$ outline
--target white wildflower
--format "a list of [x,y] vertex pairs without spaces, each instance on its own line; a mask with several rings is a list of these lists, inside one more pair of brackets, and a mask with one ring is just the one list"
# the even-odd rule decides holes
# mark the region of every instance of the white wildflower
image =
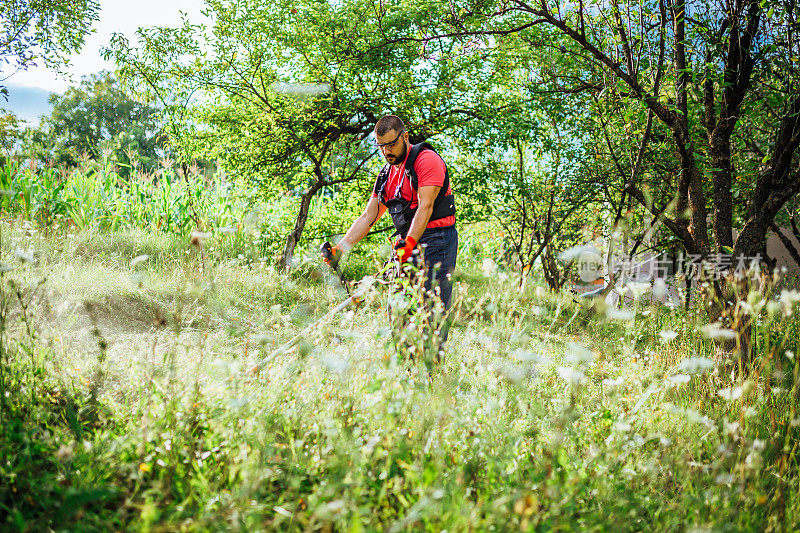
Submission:
[[662,330],[659,334],[662,340],[662,342],[667,343],[671,342],[673,340],[678,337],[678,333],[672,330]]
[[501,365],[497,368],[498,373],[511,383],[517,384],[521,382],[526,375],[526,371],[521,367],[517,365],[509,364]]
[[621,310],[612,308],[608,308],[606,312],[607,318],[614,320],[626,321],[633,320],[635,316],[635,312],[628,310]]
[[651,287],[649,282],[630,282],[625,285],[627,289],[631,291],[633,294],[634,299],[637,299],[650,290]]
[[700,332],[706,337],[712,340],[722,341],[735,340],[737,336],[735,331],[728,328],[724,328],[718,323],[705,324],[700,328]]
[[578,365],[586,363],[590,363],[594,360],[595,356],[593,352],[587,348],[577,343],[571,341],[567,343],[567,348],[565,356],[565,361],[573,365]]
[[521,349],[516,349],[512,354],[513,357],[519,361],[523,362],[539,364],[545,364],[550,362],[549,358],[543,354]]
[[782,305],[784,314],[787,316],[791,316],[793,308],[795,303],[800,302],[800,292],[793,290],[791,291],[785,290],[781,292],[780,299],[780,304]]
[[685,384],[689,382],[692,376],[685,374],[675,374],[666,378],[669,385],[674,387],[679,386]]
[[711,369],[715,366],[713,360],[703,357],[694,357],[683,360],[679,365],[678,368],[683,371],[689,374],[701,374]]
[[728,485],[732,483],[735,479],[735,476],[732,474],[721,474],[716,477],[715,481],[717,484],[724,485]]
[[621,432],[626,432],[630,431],[632,426],[628,423],[622,422],[616,422],[614,425],[615,430]]
[[794,290],[782,290],[779,300],[782,305],[786,308],[790,308],[796,303],[800,302],[800,291]]
[[323,362],[328,369],[333,372],[340,375],[344,374],[348,370],[350,365],[348,361],[342,358],[331,355],[327,355],[323,360]]
[[26,262],[31,263],[34,261],[34,252],[29,250],[28,251],[20,249],[16,249],[14,253],[17,258],[22,262]]
[[74,443],[70,443],[69,445],[61,445],[57,451],[56,456],[59,460],[64,461],[69,461],[73,459],[75,454],[74,453]]
[[693,409],[687,409],[685,412],[687,419],[691,422],[700,424],[704,426],[709,429],[712,429],[716,427],[716,423],[707,416],[702,415]]
[[495,274],[497,270],[497,266],[495,262],[490,258],[484,258],[482,261],[481,269],[486,277],[490,277]]
[[380,439],[376,436],[372,436],[366,443],[362,448],[362,450],[368,454],[372,453],[375,447],[380,441]]
[[571,367],[558,367],[557,370],[558,375],[566,382],[569,384],[576,385],[583,383],[585,379],[585,374],[581,371],[575,369]]
[[340,499],[339,500],[335,500],[328,503],[327,506],[328,511],[335,513],[341,512],[345,506],[345,502]]
[[735,422],[727,423],[725,424],[725,428],[727,433],[734,437],[738,434],[740,427],[740,426],[739,422],[733,421]]
[[736,387],[734,388],[725,388],[718,391],[718,395],[724,399],[728,401],[734,401],[738,399],[742,396],[743,391],[741,387]]
[[130,265],[132,267],[134,267],[139,264],[146,261],[150,258],[150,256],[146,254],[141,254],[131,260]]
[[[770,299],[766,306],[767,313],[769,316],[773,316],[778,313],[781,307],[780,303]],[[790,311],[786,313],[789,317],[791,309],[788,310]]]
[[266,334],[255,334],[252,339],[255,343],[264,345],[270,343],[273,339],[274,338],[270,335]]
[[761,467],[762,463],[762,459],[761,455],[755,452],[750,452],[747,456],[745,460],[745,467],[752,469],[757,469]]

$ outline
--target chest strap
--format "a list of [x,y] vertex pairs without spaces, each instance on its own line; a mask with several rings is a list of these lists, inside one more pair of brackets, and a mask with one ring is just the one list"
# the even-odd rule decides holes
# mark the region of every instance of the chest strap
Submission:
[[[418,207],[410,208],[411,202],[401,198],[384,200],[385,191],[392,165],[386,164],[378,174],[373,191],[378,197],[379,201],[387,205],[397,234],[406,235]],[[429,221],[433,221],[455,215],[454,194],[447,194],[450,185],[449,170],[446,166],[445,179],[435,200]],[[414,164],[420,152],[426,149],[436,152],[429,143],[419,143],[411,147],[404,167],[409,174],[412,190],[418,192],[418,177],[414,168]]]

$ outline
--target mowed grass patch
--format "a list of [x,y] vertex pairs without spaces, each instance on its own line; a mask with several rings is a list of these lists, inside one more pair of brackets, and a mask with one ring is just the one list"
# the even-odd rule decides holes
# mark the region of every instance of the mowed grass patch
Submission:
[[[222,327],[227,322],[236,322],[238,327],[257,328],[279,309],[283,312],[302,307],[298,312],[311,316],[324,310],[341,295],[331,280],[296,279],[276,274],[273,268],[262,263],[243,265],[234,256],[215,261],[205,257],[203,249],[192,244],[188,238],[131,231],[111,235],[99,232],[63,233],[53,239],[29,228],[17,228],[3,243],[6,255],[13,258],[24,250],[24,257],[13,261],[16,278],[31,289],[44,280],[49,294],[41,294],[40,298],[94,306],[98,314],[123,323],[129,318],[134,330],[137,323],[146,324],[151,317],[156,324],[160,318],[181,316],[168,322],[174,327]],[[214,242],[204,242],[203,246],[209,247]]]

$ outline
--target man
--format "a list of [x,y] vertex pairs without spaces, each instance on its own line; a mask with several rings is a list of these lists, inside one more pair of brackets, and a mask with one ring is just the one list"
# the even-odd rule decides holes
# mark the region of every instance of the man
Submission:
[[[396,237],[394,248],[399,261],[404,264],[422,256],[426,275],[425,286],[428,304],[432,303],[431,297],[440,299],[445,310],[449,309],[452,297],[451,274],[455,268],[458,244],[458,236],[455,226],[455,206],[446,164],[427,142],[411,146],[404,122],[397,116],[387,115],[377,121],[374,131],[377,145],[387,162],[377,177],[372,194],[363,212],[353,223],[346,234],[332,250],[330,262],[335,266],[344,254],[363,238],[388,209],[391,215]],[[445,324],[439,333],[442,343],[447,338],[447,328]],[[442,356],[440,345],[437,359]]]

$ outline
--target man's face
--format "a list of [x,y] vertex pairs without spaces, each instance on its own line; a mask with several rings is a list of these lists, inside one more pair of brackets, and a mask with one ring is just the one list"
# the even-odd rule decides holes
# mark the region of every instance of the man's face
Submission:
[[400,132],[396,130],[390,130],[384,135],[376,135],[376,141],[379,148],[385,158],[390,165],[397,165],[404,162],[407,154],[408,133],[404,131]]

